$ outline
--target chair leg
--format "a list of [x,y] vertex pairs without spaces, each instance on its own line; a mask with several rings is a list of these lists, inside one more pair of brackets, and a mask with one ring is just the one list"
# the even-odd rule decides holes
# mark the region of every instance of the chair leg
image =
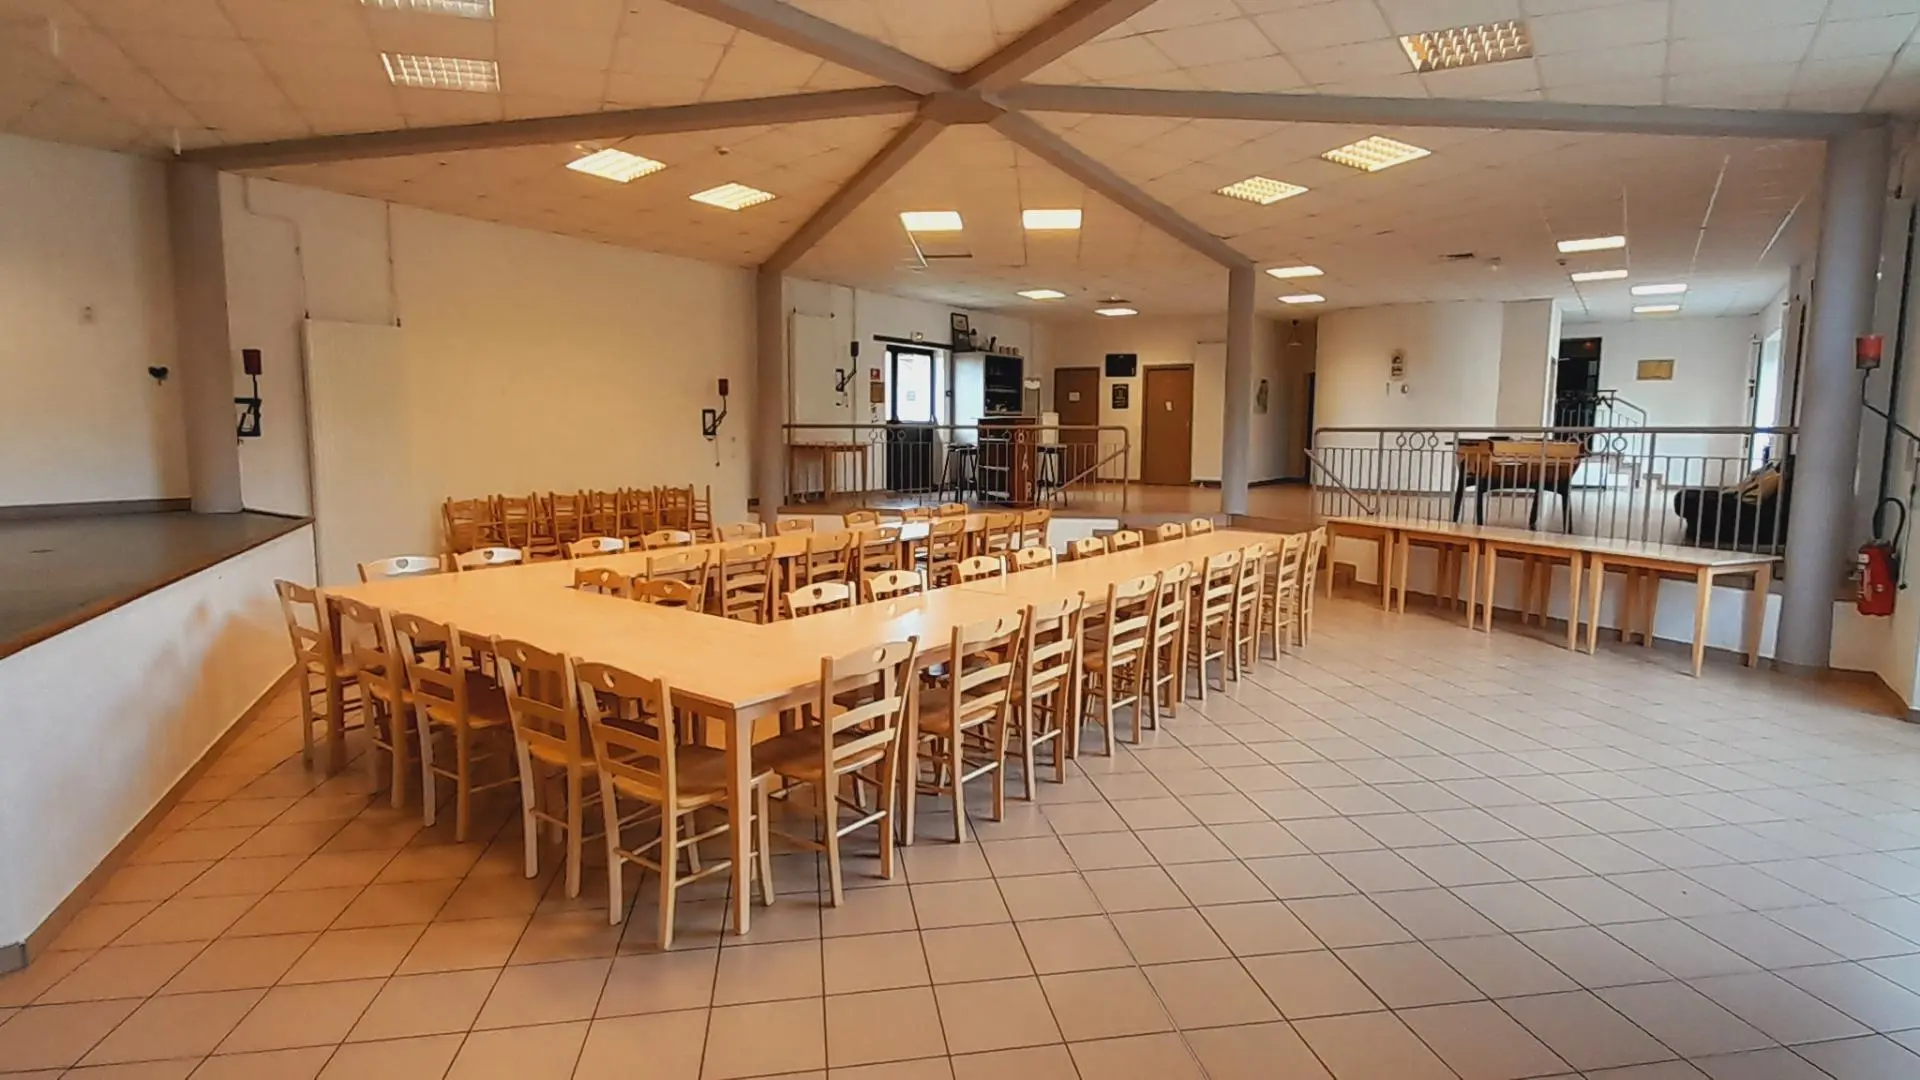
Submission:
[[[435,827],[437,820],[437,783],[433,763],[433,734],[431,725],[423,709],[416,709],[416,724],[420,745],[420,769],[423,806],[423,822],[426,827]],[[457,842],[465,842],[464,825],[462,821],[456,835]]]
[[582,808],[583,796],[580,773],[570,768],[566,776],[566,895],[569,899],[578,897],[581,883],[582,864]]
[[770,812],[770,783],[763,781],[754,785],[755,814],[757,834],[757,858],[763,904],[770,906],[775,902],[775,889],[772,870]]
[[833,907],[841,907],[844,903],[839,827],[838,823],[839,807],[838,785],[834,776],[823,777],[817,788],[818,796],[822,800],[821,815],[822,837],[826,851],[831,900]]
[[1035,800],[1037,793],[1035,771],[1036,756],[1035,751],[1036,723],[1041,711],[1035,702],[1029,698],[1023,702],[1021,724],[1021,754],[1023,797],[1030,802]]
[[677,899],[678,853],[678,819],[663,808],[663,814],[660,824],[660,843],[657,855],[660,868],[660,892],[658,904],[658,945],[663,950],[671,947],[675,926],[675,911]]
[[524,745],[516,739],[516,755],[518,760],[522,803],[522,823],[525,877],[532,879],[538,876],[538,852],[540,821],[535,815],[535,810],[538,805],[539,785],[533,762]]
[[601,785],[608,881],[608,925],[617,925],[622,921],[624,913],[623,894],[623,861],[617,852],[619,842],[618,811],[615,793],[611,784],[603,780]]
[[951,738],[943,740],[946,758],[942,765],[946,770],[954,819],[954,834],[956,843],[965,843],[967,839],[964,783],[961,778],[964,765],[963,740],[962,733],[956,730]]
[[[472,784],[472,758],[471,731],[463,725],[455,727],[456,779],[456,842],[465,842],[469,834],[471,822]],[[434,801],[433,782],[429,780],[427,796],[429,802]],[[427,754],[426,741],[429,735],[422,733],[422,751],[423,757]],[[424,770],[422,775],[431,775]]]
[[892,880],[895,860],[895,818],[899,806],[900,788],[898,777],[897,744],[883,761],[880,768],[880,788],[876,795],[876,801],[883,810],[885,815],[878,823],[878,840],[881,877],[886,880]]
[[[991,742],[991,788],[992,820],[996,822],[1004,820],[1006,773],[1005,762],[1010,734],[1007,713],[1007,707],[1003,704],[1001,716],[994,721]],[[964,753],[960,763],[964,767]]]

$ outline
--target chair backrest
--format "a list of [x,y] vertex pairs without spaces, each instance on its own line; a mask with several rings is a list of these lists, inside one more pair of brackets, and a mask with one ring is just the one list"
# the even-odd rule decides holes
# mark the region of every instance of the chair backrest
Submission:
[[968,558],[960,562],[956,568],[956,574],[959,581],[964,582],[1005,576],[1005,558],[1000,555],[983,555]]
[[1056,553],[1052,548],[1044,545],[1022,547],[1014,552],[1012,558],[1014,571],[1024,571],[1054,565],[1056,561]]
[[862,577],[881,570],[897,569],[901,567],[900,537],[902,532],[898,525],[864,527],[855,533],[855,571]]
[[551,537],[558,544],[563,544],[582,535],[584,519],[584,499],[579,492],[549,492],[546,498],[546,506],[551,529]]
[[1242,553],[1236,550],[1218,553],[1206,559],[1201,572],[1199,603],[1199,616],[1205,622],[1212,622],[1230,615],[1235,601]]
[[585,761],[574,671],[570,658],[517,640],[505,639],[495,642],[495,656],[515,735],[533,757],[555,764],[575,764]]
[[1079,560],[1106,555],[1108,550],[1106,538],[1096,536],[1076,539],[1069,542],[1068,551],[1070,560]]
[[902,521],[931,521],[936,516],[933,509],[923,506],[905,507],[901,512]]
[[696,490],[689,486],[690,501],[689,522],[687,527],[698,535],[704,537],[712,537],[714,525],[712,507],[711,487],[708,485]]
[[1026,609],[1024,634],[1019,656],[1019,681],[1024,696],[1029,700],[1071,683],[1079,662],[1084,594],[1076,592],[1070,599],[1031,606]]
[[405,682],[404,666],[394,650],[391,624],[387,612],[375,606],[332,594],[321,594],[334,612],[348,668],[360,682],[364,693],[371,693],[391,703],[399,702]]
[[720,602],[720,614],[729,618],[758,622],[771,622],[775,575],[775,546],[772,540],[762,539],[724,545],[715,554],[715,570]]
[[1320,526],[1308,533],[1307,545],[1303,556],[1301,582],[1303,605],[1311,608],[1321,561],[1328,543],[1326,526]]
[[657,528],[655,492],[651,488],[626,489],[621,494],[620,526],[618,534],[630,541],[637,541]]
[[1311,542],[1309,533],[1294,533],[1283,535],[1274,563],[1268,575],[1265,588],[1268,595],[1277,598],[1289,598],[1299,586],[1306,552]]
[[982,531],[985,549],[990,552],[1000,552],[1012,550],[1019,545],[1020,523],[1020,515],[1016,513],[987,513]]
[[1154,542],[1161,542],[1184,538],[1187,534],[1186,526],[1177,522],[1166,522],[1155,527],[1149,535]]
[[854,572],[855,550],[855,533],[837,530],[830,532],[815,533],[807,536],[803,579],[809,583],[823,581],[850,581]]
[[454,553],[485,545],[492,538],[488,535],[492,530],[492,501],[488,499],[457,500],[449,498],[443,502],[442,512],[443,538],[448,550]]
[[1242,549],[1234,602],[1242,617],[1253,610],[1259,601],[1269,549],[1264,543],[1256,542]]
[[572,559],[596,555],[613,554],[625,551],[627,547],[626,541],[617,537],[601,535],[588,537],[568,542],[565,547],[566,558]]
[[1119,552],[1141,547],[1144,542],[1142,535],[1138,531],[1128,530],[1119,530],[1106,537],[1109,552]]
[[1090,646],[1106,658],[1110,679],[1112,670],[1145,650],[1151,626],[1152,607],[1158,587],[1158,574],[1149,574],[1139,577],[1110,584],[1105,603],[1098,609],[1107,630],[1096,646]]
[[656,530],[641,537],[641,546],[647,550],[653,550],[691,546],[694,542],[693,533],[684,529],[667,528]]
[[672,808],[678,795],[678,739],[675,731],[670,689],[663,680],[649,679],[606,664],[582,661],[572,667],[577,693],[600,774],[627,795]]
[[444,564],[438,556],[403,555],[359,563],[358,570],[361,581],[368,582],[376,580],[437,574],[444,572]]
[[1022,549],[1039,546],[1046,546],[1048,542],[1048,530],[1053,511],[1049,508],[1039,507],[1022,512],[1019,516],[1019,538],[1017,546]]
[[705,599],[704,583],[697,585],[681,580],[667,579],[655,579],[635,582],[632,587],[632,598],[638,601],[659,606],[682,608],[695,612],[703,611]]
[[526,551],[520,548],[500,547],[488,547],[460,553],[454,557],[455,571],[465,571],[520,563],[526,560]]
[[956,502],[938,504],[933,513],[936,518],[965,517],[969,512],[967,504]]
[[1214,532],[1215,527],[1213,519],[1205,517],[1195,517],[1187,525],[1187,535],[1196,536]]
[[576,568],[573,577],[573,588],[578,590],[625,598],[632,596],[632,581],[626,574],[610,567],[599,566],[587,568]]
[[717,528],[717,539],[722,542],[764,538],[766,529],[762,522],[753,521],[724,524]]
[[275,580],[275,587],[296,659],[316,673],[327,673],[332,649],[325,607],[313,589],[287,580]]
[[531,494],[523,496],[498,495],[494,500],[494,515],[497,525],[497,538],[501,546],[525,549],[531,542],[535,523],[540,514],[537,498]]
[[931,526],[926,540],[927,570],[933,585],[944,585],[957,570],[959,563],[965,557],[966,525],[965,517],[949,517],[935,520]]
[[1156,648],[1177,640],[1187,621],[1192,590],[1193,566],[1183,563],[1159,572],[1151,621],[1150,640]]
[[623,493],[619,491],[588,491],[583,494],[584,513],[583,528],[589,535],[595,535],[619,536],[622,524],[621,510]]
[[464,638],[452,624],[440,623],[415,615],[395,612],[389,617],[394,650],[403,659],[406,678],[416,707],[464,721],[469,711],[466,651],[461,644]]
[[791,617],[800,617],[818,612],[836,610],[852,606],[855,599],[853,585],[843,581],[824,581],[803,586],[786,594],[786,604]]
[[869,510],[856,510],[845,513],[842,518],[843,528],[850,530],[862,529],[878,525],[881,520],[877,512]]
[[659,527],[690,531],[694,525],[694,490],[691,486],[683,487],[664,487],[656,489],[656,518]]
[[916,671],[917,637],[862,649],[840,657],[823,657],[817,711],[822,726],[823,776],[833,776],[839,771],[838,764],[883,748],[893,741],[902,725]]
[[710,561],[708,550],[701,548],[679,548],[654,552],[647,555],[642,570],[635,578],[648,581],[665,580],[677,580],[704,590],[709,573]]
[[863,578],[865,597],[868,602],[881,601],[904,595],[924,593],[925,583],[920,573],[913,570],[886,570],[867,575]]
[[948,683],[944,691],[956,729],[988,713],[996,713],[1003,717],[1013,698],[1015,664],[1025,631],[1025,613],[1018,613],[954,628],[951,645]]
[[780,535],[786,535],[800,533],[810,533],[815,531],[815,523],[812,518],[801,517],[779,518],[776,523],[776,532]]

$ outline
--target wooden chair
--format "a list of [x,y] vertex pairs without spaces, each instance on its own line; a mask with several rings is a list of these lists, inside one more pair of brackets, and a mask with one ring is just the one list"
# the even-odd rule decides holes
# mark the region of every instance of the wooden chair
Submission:
[[1300,605],[1303,562],[1309,542],[1308,533],[1283,535],[1277,553],[1269,558],[1269,565],[1264,577],[1260,617],[1263,636],[1272,643],[1272,655],[1276,660],[1283,650],[1290,650],[1294,643]]
[[1151,617],[1146,668],[1145,722],[1148,727],[1158,727],[1159,716],[1175,716],[1184,696],[1185,678],[1186,636],[1193,583],[1193,567],[1189,564],[1179,564],[1160,573]]
[[854,580],[856,554],[854,533],[845,531],[833,531],[807,535],[806,549],[801,568],[803,582],[809,584],[820,582],[850,582]]
[[979,545],[976,550],[989,555],[1009,553],[1019,546],[1020,532],[1020,515],[1016,513],[988,513],[985,517]]
[[1187,534],[1186,528],[1183,524],[1176,522],[1166,522],[1155,527],[1149,535],[1150,540],[1155,543],[1184,538]]
[[1106,538],[1097,536],[1072,540],[1068,544],[1068,558],[1075,561],[1102,556],[1108,553]]
[[681,548],[650,552],[646,557],[640,573],[636,575],[636,582],[670,580],[686,583],[704,595],[708,584],[711,562],[708,550],[703,548]]
[[902,522],[926,522],[934,520],[936,515],[933,508],[923,506],[905,507],[900,513]]
[[844,581],[826,581],[803,586],[787,593],[785,599],[789,617],[797,618],[816,613],[842,609],[852,606],[855,600],[854,586]]
[[[545,496],[533,495],[533,515],[530,539],[525,546],[527,560],[540,560],[562,557],[564,541],[561,535],[561,527],[557,519],[552,493]],[[571,531],[575,523],[569,520],[567,527]]]
[[681,529],[660,529],[645,535],[641,540],[641,547],[646,550],[656,550],[692,546],[696,540],[691,532]]
[[[1026,627],[1024,613],[954,628],[945,685],[922,690],[915,743],[909,750],[909,779],[919,791],[948,799],[953,813],[955,842],[964,843],[967,837],[965,791],[966,782],[991,775],[991,818],[997,822],[1004,817],[1004,765],[1009,735],[1008,718],[1013,699],[1015,659]],[[920,780],[921,761],[931,766],[930,777]],[[910,837],[913,812],[911,804],[907,815]]]
[[696,613],[703,611],[705,596],[704,582],[697,586],[681,580],[657,579],[638,582],[634,585],[632,595],[634,600],[659,606],[683,608]]
[[[1153,604],[1158,584],[1157,575],[1147,575],[1109,585],[1106,599],[1093,614],[1103,625],[1102,633],[1089,633],[1083,653],[1083,709],[1090,709],[1097,724],[1104,730],[1105,753],[1112,756],[1117,732],[1115,717],[1122,707],[1133,706],[1136,743],[1141,723],[1139,713],[1147,667],[1147,652]],[[1097,698],[1100,707],[1091,709]]]
[[716,537],[719,542],[729,542],[765,538],[765,527],[763,523],[755,521],[724,524],[718,527]]
[[849,530],[858,530],[878,526],[881,518],[877,512],[869,510],[856,510],[845,513],[842,517],[842,528]]
[[1081,618],[1085,594],[1076,592],[1070,599],[1027,607],[1018,658],[1015,704],[1011,712],[1010,749],[1022,762],[1023,796],[1031,802],[1036,796],[1036,749],[1050,744],[1054,783],[1064,783],[1068,728],[1079,714],[1078,679],[1082,643]]
[[454,569],[459,572],[520,563],[526,560],[527,554],[524,549],[505,547],[488,547],[460,553],[454,556]]
[[776,523],[776,532],[780,535],[787,535],[805,533],[811,533],[815,531],[815,522],[810,518],[779,518]]
[[623,492],[617,491],[589,491],[582,493],[582,531],[588,537],[599,536],[619,537],[623,522],[622,507]]
[[580,891],[585,802],[599,794],[587,786],[598,767],[582,729],[575,674],[571,658],[506,638],[495,643],[495,655],[513,729],[521,792],[525,874],[530,879],[539,874],[539,842],[544,825],[559,832],[565,849],[565,895],[575,899]]
[[863,528],[854,533],[854,559],[856,575],[862,579],[876,572],[903,568],[901,527],[888,525]]
[[1189,630],[1189,656],[1197,671],[1198,696],[1204,702],[1208,686],[1207,664],[1216,657],[1222,664],[1222,688],[1224,692],[1229,654],[1232,650],[1233,625],[1240,566],[1240,551],[1227,551],[1207,558],[1199,575],[1197,606],[1192,609]]
[[496,534],[495,545],[524,550],[532,543],[535,524],[540,515],[538,498],[530,494],[526,496],[497,496],[494,501],[496,526],[494,530]]
[[966,517],[969,512],[967,505],[959,502],[941,503],[934,510],[934,518]]
[[776,590],[775,546],[773,541],[764,539],[724,545],[714,555],[714,575],[719,596],[719,613],[724,617],[759,623],[771,622],[773,614],[772,605]]
[[[754,769],[769,769],[788,783],[812,785],[822,816],[818,839],[782,835],[791,843],[826,852],[832,904],[844,903],[840,847],[843,836],[868,825],[877,825],[881,877],[890,880],[893,874],[895,805],[899,790],[897,741],[906,716],[915,671],[917,638],[863,649],[841,658],[822,658],[819,696],[813,710],[814,723],[754,746]],[[842,822],[842,808],[854,811],[854,819]],[[840,794],[843,786],[852,788],[852,801]],[[868,810],[866,796],[872,796],[874,807]]]
[[575,568],[572,587],[577,590],[630,599],[633,594],[631,578],[618,570],[603,565],[589,568]]
[[866,602],[884,601],[903,595],[922,594],[925,590],[925,580],[919,572],[912,570],[887,570],[868,575],[862,580]]
[[553,527],[552,536],[557,545],[563,547],[569,541],[581,538],[585,533],[586,502],[584,494],[577,492],[550,492],[547,497],[548,514]]
[[968,558],[959,563],[955,572],[957,581],[962,583],[1005,576],[1006,570],[1006,561],[1003,555],[991,554]]
[[438,556],[403,555],[359,563],[358,571],[361,582],[437,574],[444,572],[444,564]]
[[274,581],[293,650],[301,714],[302,762],[312,765],[315,725],[324,725],[330,745],[338,746],[345,733],[345,687],[356,684],[351,666],[337,656],[326,606],[313,589],[285,580]]
[[443,502],[442,511],[443,539],[448,551],[458,552],[499,542],[500,538],[494,534],[492,501],[488,499],[475,499],[457,500],[449,498]]
[[1106,538],[1108,552],[1116,553],[1137,548],[1143,546],[1144,538],[1139,532],[1131,530],[1120,530],[1111,534]]
[[414,726],[411,719],[411,696],[406,679],[406,664],[395,648],[393,633],[387,611],[348,598],[327,594],[327,598],[336,615],[347,661],[359,688],[360,706],[369,746],[366,756],[370,773],[377,785],[383,778],[382,760],[392,808],[399,809],[405,803],[411,759],[410,746]]
[[625,490],[621,494],[620,527],[617,534],[632,546],[637,546],[645,535],[658,529],[656,513],[655,494],[652,489],[638,488]]
[[694,490],[691,486],[683,487],[663,487],[656,489],[656,512],[657,528],[674,529],[692,532],[695,523]]
[[1195,517],[1188,522],[1186,529],[1186,536],[1197,536],[1212,533],[1215,528],[1213,519],[1205,517]]
[[627,542],[615,536],[591,536],[568,542],[565,547],[565,558],[574,559],[597,555],[616,554],[627,550]]
[[924,546],[927,578],[936,588],[950,583],[966,555],[966,522],[961,516],[936,520],[931,527]]
[[1235,681],[1257,661],[1264,573],[1269,549],[1262,543],[1254,543],[1241,550],[1239,573],[1234,594],[1229,675]]
[[1019,516],[1019,535],[1017,548],[1022,549],[1048,546],[1048,532],[1053,511],[1049,508],[1041,507],[1024,511]]
[[[469,647],[491,652],[490,642],[473,642],[459,633],[455,627],[408,614],[394,613],[390,620],[397,651],[404,660],[419,748],[424,825],[432,828],[437,822],[438,778],[451,779],[455,788],[455,841],[465,843],[470,831],[472,794],[517,783],[510,745],[511,723],[503,691],[474,664],[468,664]],[[451,765],[436,763],[436,735],[448,736]],[[476,765],[498,765],[499,778],[475,785]],[[494,752],[475,757],[476,740],[494,739]]]
[[1042,545],[1022,547],[1013,552],[1013,571],[1023,571],[1052,566],[1056,563],[1056,552],[1050,547]]
[[689,513],[687,529],[705,540],[714,538],[714,518],[712,506],[711,488],[709,484],[696,492],[691,486],[687,489],[689,493]]
[[[702,842],[730,835],[726,752],[684,740],[676,729],[671,690],[663,681],[648,679],[605,664],[582,662],[573,669],[595,756],[607,859],[609,924],[620,923],[625,905],[622,871],[628,861],[659,875],[658,944],[662,950],[672,946],[677,892],[686,885],[733,870],[730,858],[703,865],[698,848]],[[753,874],[761,883],[764,904],[774,900],[767,798],[771,773],[757,768],[751,780],[756,839]],[[623,846],[624,835],[635,826],[657,824],[655,839],[632,847]],[[718,823],[701,830],[696,818],[700,811],[720,811]],[[644,805],[622,817],[622,799]]]
[[[1328,534],[1325,526],[1319,526],[1309,533],[1308,545],[1303,558],[1299,610],[1295,621],[1298,640],[1303,646],[1309,639],[1312,631],[1317,581],[1322,561],[1328,558]],[[1330,564],[1327,572],[1331,574]]]

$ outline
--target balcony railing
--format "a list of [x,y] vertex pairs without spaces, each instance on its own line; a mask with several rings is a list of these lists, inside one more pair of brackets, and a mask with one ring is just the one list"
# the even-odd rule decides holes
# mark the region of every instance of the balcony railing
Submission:
[[1044,425],[990,420],[974,425],[900,424],[831,425],[787,424],[786,505],[823,508],[892,507],[958,502],[978,505],[1039,506],[1105,512],[1126,511],[1131,445],[1127,429],[1117,426]]
[[1322,428],[1315,432],[1311,457],[1317,511],[1324,515],[1374,516],[1392,519],[1471,521],[1576,534],[1749,551],[1780,551],[1784,546],[1796,429],[1788,427],[1634,427],[1455,428]]

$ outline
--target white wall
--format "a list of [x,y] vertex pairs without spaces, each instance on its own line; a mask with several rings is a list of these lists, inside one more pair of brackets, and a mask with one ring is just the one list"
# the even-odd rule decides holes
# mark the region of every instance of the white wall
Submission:
[[[1566,338],[1598,337],[1602,338],[1600,387],[1619,391],[1621,397],[1646,410],[1648,426],[1741,426],[1748,423],[1754,341],[1761,324],[1755,316],[1716,318],[1643,317],[1625,322],[1569,323],[1562,328]],[[1744,441],[1737,436],[1662,436],[1655,451],[1660,455],[1739,455]],[[1635,377],[1640,359],[1674,359],[1673,379],[1643,382]],[[1675,475],[1673,483],[1688,483]]]
[[7,867],[0,893],[0,945],[22,942],[288,668],[293,659],[272,583],[277,577],[310,584],[313,577],[312,530],[304,527],[0,660],[0,702],[5,702],[6,737],[14,751],[0,755],[0,865]]
[[[1330,312],[1318,319],[1316,423],[1320,426],[1413,427],[1441,426],[1484,427],[1495,422],[1505,311],[1497,302],[1443,302],[1386,306]],[[1405,355],[1405,379],[1390,380],[1390,359],[1397,350]]]
[[1541,300],[1509,302],[1503,305],[1503,325],[1497,401],[1495,419],[1499,426],[1524,427],[1540,426],[1551,422],[1552,373],[1560,337],[1561,320],[1556,300]]
[[180,377],[157,384],[146,369],[175,366],[163,168],[147,159],[0,135],[0,464],[0,506],[188,497]]

